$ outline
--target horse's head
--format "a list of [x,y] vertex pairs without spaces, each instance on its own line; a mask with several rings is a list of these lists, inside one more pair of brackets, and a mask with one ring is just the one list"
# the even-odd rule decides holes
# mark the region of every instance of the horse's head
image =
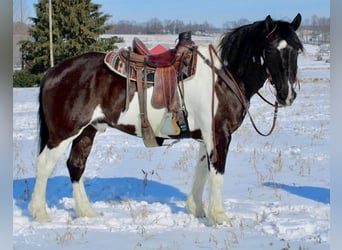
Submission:
[[266,42],[263,56],[265,61],[266,68],[269,79],[276,90],[276,98],[281,105],[291,105],[296,97],[296,93],[294,89],[294,85],[297,80],[297,60],[299,52],[303,50],[303,47],[295,32],[301,24],[301,16],[299,13],[291,23],[282,21],[273,21],[271,17],[267,16],[265,20],[266,38]]

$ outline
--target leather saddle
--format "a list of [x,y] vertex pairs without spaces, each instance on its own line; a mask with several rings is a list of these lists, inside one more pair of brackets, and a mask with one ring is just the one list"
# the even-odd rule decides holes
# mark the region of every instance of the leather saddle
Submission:
[[178,84],[188,77],[195,74],[197,54],[197,48],[191,38],[191,32],[184,32],[179,35],[176,47],[158,54],[151,54],[144,43],[138,38],[133,39],[132,49],[121,49],[116,52],[109,52],[105,58],[105,64],[113,71],[123,76],[127,79],[126,90],[126,110],[129,105],[130,82],[136,82],[137,89],[139,100],[139,106],[141,118],[142,133],[145,145],[148,147],[158,146],[155,139],[154,133],[148,120],[146,102],[146,90],[148,86],[153,85],[153,91],[151,101],[152,106],[157,109],[166,108],[168,110],[165,124],[171,124],[171,132],[164,132],[168,135],[177,135],[183,132],[184,124],[187,124],[187,118],[180,110],[180,106],[179,97],[177,89]]
[[193,42],[191,39],[191,32],[184,32],[179,34],[178,42],[175,48],[159,54],[154,55],[150,53],[150,52],[146,46],[139,38],[135,37],[132,43],[132,49],[135,54],[141,55],[148,56],[149,60],[147,61],[153,66],[160,67],[164,67],[173,64],[176,60],[178,55],[182,55],[182,61],[185,65],[187,72],[184,71],[185,75],[184,74],[184,79],[194,74],[195,74],[196,63],[196,59],[195,55],[197,52]]
[[135,37],[132,44],[132,49],[121,49],[116,52],[111,52],[106,55],[105,62],[112,70],[129,79],[132,81],[137,81],[137,70],[142,69],[144,79],[142,80],[154,85],[151,103],[155,109],[166,108],[171,111],[177,107],[172,107],[176,97],[177,83],[195,74],[196,64],[196,56],[193,54],[196,53],[196,48],[191,38],[191,32],[184,32],[179,35],[179,40],[175,48],[166,51],[158,54],[151,54],[147,47],[139,38]]

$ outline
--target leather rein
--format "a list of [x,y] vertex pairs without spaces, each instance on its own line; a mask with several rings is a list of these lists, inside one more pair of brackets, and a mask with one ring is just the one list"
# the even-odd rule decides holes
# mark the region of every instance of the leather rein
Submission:
[[[275,128],[278,110],[278,103],[277,101],[273,104],[268,101],[258,92],[257,93],[261,98],[265,102],[274,107],[274,113],[272,125],[269,131],[266,133],[261,132],[257,127],[255,123],[249,110],[249,106],[245,97],[240,87],[235,79],[229,70],[224,65],[221,59],[218,55],[217,52],[212,44],[209,45],[210,59],[212,60],[208,60],[199,50],[198,53],[204,61],[212,70],[212,79],[213,83],[212,100],[212,113],[213,123],[214,123],[214,96],[215,76],[214,78],[215,73],[220,76],[223,81],[234,93],[239,99],[249,117],[252,124],[257,133],[263,136],[268,136],[272,133]],[[213,58],[214,54],[216,56],[222,66],[222,69],[216,68],[214,64]],[[215,134],[215,124],[212,124],[213,132]],[[233,84],[232,86],[231,81]],[[214,136],[215,139],[215,135],[212,136]]]

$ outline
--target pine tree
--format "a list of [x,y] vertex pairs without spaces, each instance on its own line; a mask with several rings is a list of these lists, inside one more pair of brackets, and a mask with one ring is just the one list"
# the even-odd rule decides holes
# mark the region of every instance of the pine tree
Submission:
[[[114,43],[119,41],[117,37],[110,39],[103,40],[99,39],[99,35],[103,34],[112,27],[104,23],[111,17],[99,11],[101,5],[92,3],[91,0],[52,0],[52,7],[53,46],[55,64],[68,57],[91,51],[107,51],[112,50],[116,47]],[[33,25],[29,30],[29,34],[33,37],[32,41],[21,41],[23,57],[32,74],[37,74],[45,72],[50,66],[50,61],[49,57],[50,51],[49,37],[48,0],[41,0],[35,5],[36,13],[36,17],[31,18]]]

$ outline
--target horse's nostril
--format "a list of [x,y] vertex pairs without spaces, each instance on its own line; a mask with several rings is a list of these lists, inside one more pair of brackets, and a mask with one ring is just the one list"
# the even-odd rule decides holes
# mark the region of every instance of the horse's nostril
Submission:
[[293,92],[293,100],[295,100],[297,96],[297,94],[294,90]]

